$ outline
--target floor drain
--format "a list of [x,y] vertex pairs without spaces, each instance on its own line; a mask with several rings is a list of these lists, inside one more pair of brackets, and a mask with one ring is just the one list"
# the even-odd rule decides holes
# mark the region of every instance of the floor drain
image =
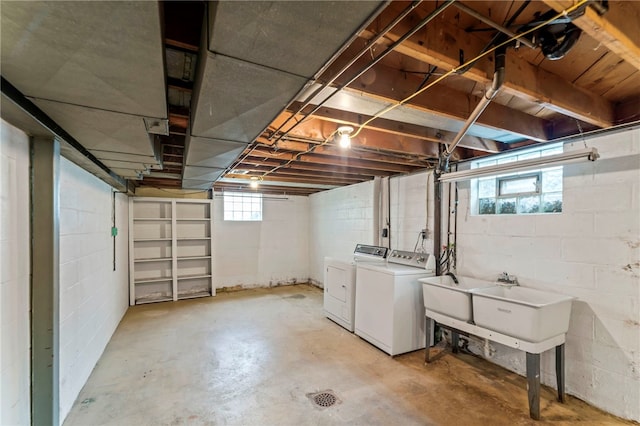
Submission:
[[317,407],[322,408],[327,408],[341,402],[331,390],[327,390],[319,392],[307,394],[307,396]]

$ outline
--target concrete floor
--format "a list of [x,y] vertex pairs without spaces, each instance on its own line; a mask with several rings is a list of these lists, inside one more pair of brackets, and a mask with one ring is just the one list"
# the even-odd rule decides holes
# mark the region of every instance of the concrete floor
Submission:
[[[129,309],[65,421],[65,426],[86,425],[310,425],[353,424],[374,425],[419,425],[614,424],[630,424],[600,411],[570,396],[566,404],[556,403],[554,390],[546,388],[542,390],[541,410],[542,422],[529,420],[525,379],[481,359],[471,356],[446,354],[428,366],[423,365],[423,351],[398,356],[394,359],[322,316],[322,291],[312,286],[297,285],[220,294],[216,297],[138,306]],[[341,401],[338,405],[320,409],[312,404],[306,394],[331,389]]]

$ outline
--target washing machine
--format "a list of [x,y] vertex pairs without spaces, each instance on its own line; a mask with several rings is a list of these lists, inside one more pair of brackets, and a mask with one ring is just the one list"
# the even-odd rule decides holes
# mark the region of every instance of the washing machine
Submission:
[[[435,276],[435,257],[431,254],[394,250],[389,255],[385,264],[376,264],[358,263],[356,267],[355,334],[392,356],[425,348],[425,311],[420,278]],[[433,335],[428,345],[433,345]]]
[[361,244],[357,244],[352,257],[345,259],[330,257],[324,257],[324,310],[325,316],[351,332],[354,331],[355,295],[356,281],[356,265],[360,263],[384,263],[388,252],[388,248]]

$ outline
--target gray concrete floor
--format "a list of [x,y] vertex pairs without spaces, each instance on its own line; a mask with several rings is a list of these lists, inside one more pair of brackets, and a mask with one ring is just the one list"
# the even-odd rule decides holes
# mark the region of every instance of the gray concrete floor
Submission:
[[[345,424],[380,425],[432,425],[597,424],[630,424],[600,411],[571,396],[565,405],[555,401],[555,390],[543,388],[541,403],[541,423],[529,419],[525,379],[481,359],[468,355],[445,354],[429,366],[423,365],[423,351],[391,357],[322,316],[322,291],[312,286],[292,286],[224,293],[212,298],[137,306],[129,309],[65,421],[65,426],[84,425],[322,425]],[[337,405],[322,409],[314,406],[306,394],[331,389],[341,401]]]

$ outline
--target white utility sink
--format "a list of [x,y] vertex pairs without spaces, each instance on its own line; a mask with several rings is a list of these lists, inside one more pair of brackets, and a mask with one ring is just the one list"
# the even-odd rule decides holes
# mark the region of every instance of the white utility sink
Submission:
[[520,339],[530,342],[539,342],[566,333],[568,328],[573,297],[518,286],[508,287],[496,287],[477,289],[472,290],[472,300],[475,325],[482,327]]
[[452,277],[448,275],[425,278],[417,280],[423,284],[423,296],[426,309],[463,321],[471,321],[473,317],[472,313],[471,290],[490,287],[494,287],[496,283],[463,276],[457,276],[458,283],[455,283]]

